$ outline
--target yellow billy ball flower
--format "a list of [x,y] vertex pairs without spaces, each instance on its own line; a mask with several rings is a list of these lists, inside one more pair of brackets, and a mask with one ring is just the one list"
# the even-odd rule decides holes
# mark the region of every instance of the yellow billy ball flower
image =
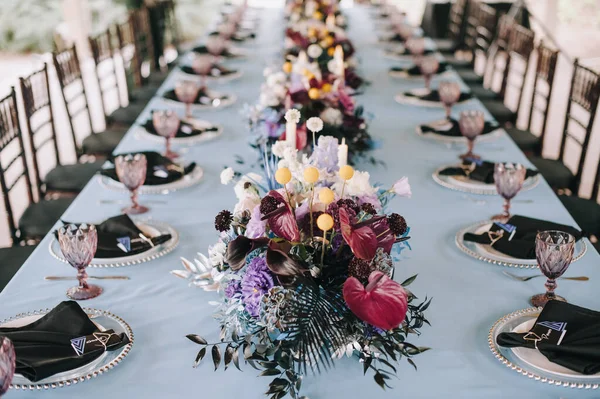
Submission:
[[310,166],[304,170],[304,180],[308,183],[314,183],[318,181],[319,177],[319,172],[317,168]]
[[320,93],[319,89],[315,88],[311,88],[308,92],[308,95],[310,99],[315,100],[320,98]]
[[328,93],[331,92],[332,88],[332,85],[328,83],[326,83],[322,85],[321,89],[324,93]]
[[322,20],[323,16],[323,14],[321,12],[317,11],[316,10],[313,14],[313,18],[317,20]]
[[327,45],[326,47],[332,46],[335,41],[333,37],[332,36],[328,36],[324,39]]
[[339,170],[339,174],[342,179],[348,181],[346,180],[350,180],[353,176],[354,174],[354,170],[351,166],[347,165],[343,165]]
[[320,215],[317,219],[317,226],[323,231],[327,231],[334,227],[334,220],[331,215],[325,213]]
[[307,31],[309,37],[315,37],[317,33],[316,29],[311,27],[311,28],[308,29],[308,33]]
[[292,66],[291,62],[285,62],[283,65],[283,71],[287,74],[291,73],[292,71]]
[[327,205],[334,201],[334,193],[331,189],[327,188],[322,188],[319,193],[319,199],[323,204]]
[[327,51],[328,56],[333,57],[335,52],[335,48],[333,47],[329,47]]
[[282,167],[284,168],[280,168],[276,171],[275,178],[278,183],[282,185],[285,185],[291,181],[292,176],[291,171],[286,167]]

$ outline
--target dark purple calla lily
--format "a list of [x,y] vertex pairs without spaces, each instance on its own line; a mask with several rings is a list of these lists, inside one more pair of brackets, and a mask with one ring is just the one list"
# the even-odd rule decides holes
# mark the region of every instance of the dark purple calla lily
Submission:
[[385,216],[376,216],[357,224],[353,224],[346,209],[342,207],[339,210],[339,217],[342,235],[356,257],[365,260],[370,260],[375,256],[377,248],[382,248],[389,254],[393,245],[396,241],[396,238],[390,229]]
[[251,239],[245,236],[239,236],[228,244],[225,259],[226,263],[229,264],[230,268],[235,271],[239,270],[246,264],[246,256],[255,249],[268,245],[269,239],[264,237],[256,239]]
[[290,244],[286,242],[278,243],[273,240],[269,242],[266,258],[267,265],[271,272],[277,276],[290,277],[300,275],[308,270],[299,262],[298,262],[289,256]]
[[283,196],[278,192],[272,189],[268,195],[274,198],[279,204],[278,208],[268,214],[263,216],[262,220],[267,220],[269,227],[274,234],[291,242],[296,242],[300,241],[300,235],[297,223],[294,216],[292,209]]

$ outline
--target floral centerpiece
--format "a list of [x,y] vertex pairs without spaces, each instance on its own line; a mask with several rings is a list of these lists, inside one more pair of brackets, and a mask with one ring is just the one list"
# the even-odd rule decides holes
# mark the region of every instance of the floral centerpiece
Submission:
[[423,313],[429,305],[428,299],[418,304],[415,296],[405,288],[416,276],[411,277],[400,284],[394,280],[394,255],[407,246],[409,229],[403,215],[383,212],[387,203],[394,196],[407,197],[411,195],[408,179],[402,178],[389,189],[372,186],[368,172],[354,171],[350,165],[338,165],[338,143],[334,137],[322,136],[310,157],[282,141],[275,150],[280,157],[274,173],[265,165],[265,177],[252,173],[241,176],[226,168],[221,175],[222,183],[235,183],[234,191],[239,201],[233,210],[222,210],[214,219],[220,240],[194,262],[183,259],[184,270],[174,270],[174,274],[205,290],[218,292],[219,298],[214,316],[220,327],[219,339],[211,343],[201,335],[191,334],[187,338],[200,346],[195,362],[196,366],[209,353],[215,368],[234,366],[240,369],[242,361],[259,370],[261,376],[273,377],[265,393],[272,398],[298,397],[304,374],[324,371],[334,365],[335,359],[345,356],[358,358],[365,373],[371,372],[377,384],[385,388],[396,369],[393,363],[404,357],[414,366],[411,358],[427,349],[413,345],[408,341],[427,321]]

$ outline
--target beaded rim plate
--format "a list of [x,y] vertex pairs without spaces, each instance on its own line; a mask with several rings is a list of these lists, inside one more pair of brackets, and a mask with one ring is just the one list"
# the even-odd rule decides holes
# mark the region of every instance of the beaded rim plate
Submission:
[[[113,329],[118,333],[126,333],[129,338],[130,342],[119,350],[113,351],[107,351],[104,355],[88,364],[73,370],[66,371],[52,376],[34,383],[28,380],[23,376],[16,374],[10,386],[11,389],[29,391],[39,391],[70,386],[90,380],[103,374],[118,365],[130,352],[134,342],[134,335],[132,330],[128,323],[121,318],[107,311],[90,308],[82,308],[101,329]],[[0,326],[21,319],[36,317],[38,318],[53,310],[49,308],[30,312],[18,314],[12,317],[0,321]]]
[[[472,225],[462,229],[457,232],[455,238],[456,246],[462,251],[471,257],[479,260],[485,262],[501,266],[520,268],[538,268],[537,260],[533,259],[523,259],[513,258],[494,250],[488,245],[477,244],[477,243],[465,241],[463,237],[466,232],[480,234],[488,230],[493,221],[487,220]],[[587,246],[583,239],[576,242],[575,248],[575,252],[572,263],[582,258],[587,251]]]
[[496,337],[503,332],[510,332],[520,325],[524,322],[533,318],[537,318],[542,308],[526,308],[528,309],[519,310],[504,316],[494,323],[489,331],[488,338],[488,345],[495,358],[507,367],[527,377],[547,384],[572,388],[585,389],[596,389],[600,388],[600,378],[588,376],[577,377],[554,373],[540,369],[524,361],[517,356],[512,349],[500,347],[496,342]]
[[[204,172],[200,166],[196,165],[196,167],[189,173],[177,180],[166,184],[148,186],[150,185],[144,185],[138,189],[139,194],[167,194],[171,192],[187,188],[199,184],[203,178]],[[128,192],[129,190],[120,182],[114,180],[108,176],[98,175],[98,179],[101,185],[105,188],[122,192]]]
[[[218,75],[210,75],[205,78],[209,81],[218,82],[226,82],[230,81],[235,80],[243,76],[243,71],[239,70],[235,70],[229,74],[220,76]],[[188,77],[199,79],[201,79],[201,75],[186,72],[178,68],[178,72]]]
[[[422,130],[421,125],[417,125],[416,130],[417,134],[422,137],[429,139],[433,139],[439,141],[453,144],[454,143],[465,144],[466,146],[467,140],[464,136],[448,136],[440,134],[434,133],[436,132],[424,133]],[[502,135],[503,131],[502,127],[498,126],[495,130],[485,134],[479,135],[476,140],[478,142],[483,142],[492,141],[498,139]]]
[[[395,96],[395,101],[401,104],[405,104],[419,106],[438,108],[443,108],[444,106],[441,101],[430,101],[422,100],[416,97],[406,96],[403,92]],[[463,104],[467,102],[472,100],[472,98],[469,98],[462,101],[456,103],[455,105],[459,104]]]
[[[171,143],[176,145],[180,144],[190,145],[210,141],[222,135],[224,129],[219,125],[214,125],[207,121],[195,119],[187,119],[183,121],[186,122],[198,129],[201,129],[209,127],[216,127],[217,131],[210,131],[191,136],[183,137],[175,137],[171,139]],[[158,142],[164,143],[165,138],[156,134],[149,133],[144,126],[139,126],[135,133],[139,135],[140,139],[146,139]]]
[[[409,74],[405,71],[396,71],[389,70],[388,75],[393,78],[404,79],[416,80],[423,79],[423,75],[411,75]],[[433,76],[440,77],[444,77],[452,73],[451,72],[450,70],[446,70],[442,72],[436,74]]]
[[[438,168],[432,175],[433,180],[440,185],[453,190],[475,194],[484,195],[498,195],[497,190],[494,184],[488,184],[469,179],[468,178],[460,179],[454,176],[441,175],[440,172],[449,167],[458,167],[461,165],[449,165]],[[526,179],[523,184],[521,191],[527,191],[536,187],[540,181],[540,174],[539,174]]]
[[[152,237],[167,234],[171,234],[171,239],[161,244],[155,246],[147,251],[138,254],[116,258],[94,258],[88,268],[113,268],[134,265],[150,261],[163,256],[173,251],[177,246],[179,242],[179,233],[171,226],[165,223],[152,220],[138,219],[134,219],[135,224],[148,237]],[[58,242],[54,236],[49,245],[49,251],[54,258],[64,263],[69,263],[63,256]]]
[[[201,104],[195,103],[191,105],[192,110],[204,111],[209,110],[217,110],[221,109],[226,108],[236,103],[237,99],[237,96],[233,94],[228,94],[226,99],[213,99],[212,103],[208,104]],[[185,104],[179,101],[170,99],[163,96],[160,98],[167,103],[179,106],[185,106]],[[211,97],[220,97],[224,94],[215,91],[210,90]]]

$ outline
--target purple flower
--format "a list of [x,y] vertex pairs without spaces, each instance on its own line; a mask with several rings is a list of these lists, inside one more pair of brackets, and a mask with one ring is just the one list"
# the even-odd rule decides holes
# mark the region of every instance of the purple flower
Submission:
[[255,206],[252,212],[251,217],[247,225],[246,236],[249,238],[255,239],[264,236],[265,233],[266,221],[261,221],[262,216],[260,209],[260,204]]
[[367,203],[371,204],[376,209],[374,210],[380,211],[382,208],[381,202],[376,194],[367,194],[369,195],[365,195],[358,197],[357,201],[358,205],[361,205]]
[[240,280],[233,280],[231,281],[230,281],[228,286],[226,287],[225,292],[226,297],[230,299],[235,297],[241,294],[241,284]]
[[311,158],[311,160],[316,167],[320,169],[326,169],[330,173],[336,172],[338,167],[338,142],[337,138],[329,136],[321,136],[318,140],[318,144],[315,148]]
[[265,260],[263,257],[255,257],[247,267],[246,272],[241,282],[242,300],[248,313],[254,317],[258,317],[259,315],[262,297],[274,286],[274,282]]

